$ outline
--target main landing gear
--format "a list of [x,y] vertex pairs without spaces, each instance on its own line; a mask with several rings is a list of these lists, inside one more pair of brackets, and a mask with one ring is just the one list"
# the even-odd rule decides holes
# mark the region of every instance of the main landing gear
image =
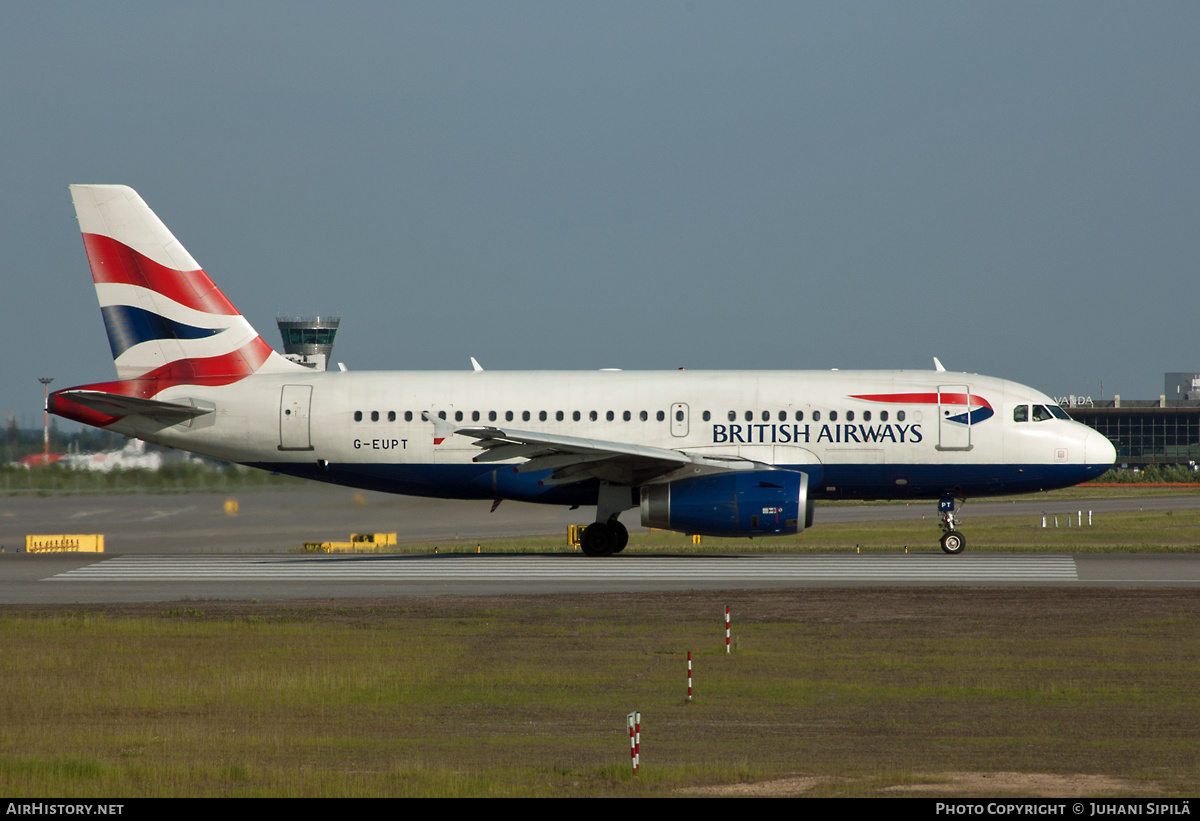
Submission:
[[965,549],[966,541],[962,533],[956,529],[960,522],[954,511],[954,498],[944,498],[939,501],[939,526],[942,531],[940,542],[942,548],[945,553],[953,555],[959,554]]
[[588,556],[597,557],[613,555],[619,553],[627,546],[629,537],[628,530],[619,520],[614,519],[607,522],[596,522],[586,527],[582,535],[581,542],[582,551]]
[[597,520],[585,528],[581,540],[581,548],[585,555],[592,557],[610,556],[619,553],[627,546],[629,538],[628,530],[617,518],[621,512],[634,506],[630,486],[601,482],[598,495]]

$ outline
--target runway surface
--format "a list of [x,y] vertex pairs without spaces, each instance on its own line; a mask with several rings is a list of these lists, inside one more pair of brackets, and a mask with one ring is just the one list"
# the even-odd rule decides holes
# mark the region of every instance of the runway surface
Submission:
[[1066,555],[988,554],[948,556],[937,552],[893,555],[633,556],[593,560],[578,555],[498,556],[445,555],[320,556],[270,555],[244,556],[12,556],[0,562],[0,602],[15,604],[54,604],[202,600],[258,600],[363,598],[392,596],[510,594],[709,589],[801,588],[827,586],[1200,586],[1200,555]]
[[716,558],[705,557],[633,558],[598,563],[577,557],[452,557],[440,558],[392,556],[245,558],[119,557],[54,575],[55,581],[285,580],[404,580],[415,579],[454,580],[583,580],[666,581],[678,583],[748,580],[761,583],[766,572],[775,580],[808,581],[828,579],[874,581],[919,580],[934,582],[1001,580],[1075,581],[1078,577],[1073,557],[973,556],[950,562],[934,555],[888,556],[750,557]]
[[[508,502],[492,513],[489,503],[421,499],[318,487],[271,493],[49,497],[4,497],[0,508],[0,604],[106,603],[211,599],[260,600],[455,594],[496,594],[879,585],[1200,585],[1200,555],[1121,555],[973,554],[951,557],[933,549],[909,554],[668,556],[633,555],[591,561],[579,555],[443,555],[315,556],[289,553],[305,541],[346,540],[351,532],[397,532],[401,541],[477,542],[526,535],[564,535],[568,524],[586,522],[589,512]],[[1075,511],[1176,510],[1200,507],[1200,495],[1181,497],[1056,501],[1034,496],[1017,502],[976,502],[966,508],[967,517],[1026,516],[1036,523],[1043,513],[1064,515]],[[107,554],[17,555],[26,533],[93,533],[105,533]],[[817,522],[912,520],[934,518],[933,503],[818,507]],[[225,501],[238,499],[237,516],[226,514]]]

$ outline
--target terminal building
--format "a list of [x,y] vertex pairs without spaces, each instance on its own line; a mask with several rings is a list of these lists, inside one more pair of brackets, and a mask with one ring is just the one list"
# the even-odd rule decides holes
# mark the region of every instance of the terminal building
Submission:
[[1071,397],[1063,406],[1072,418],[1093,428],[1107,437],[1117,450],[1117,466],[1141,467],[1151,465],[1184,465],[1200,463],[1200,373],[1167,373],[1164,380],[1164,393],[1155,400],[1123,400],[1118,396],[1111,400],[1091,401]]

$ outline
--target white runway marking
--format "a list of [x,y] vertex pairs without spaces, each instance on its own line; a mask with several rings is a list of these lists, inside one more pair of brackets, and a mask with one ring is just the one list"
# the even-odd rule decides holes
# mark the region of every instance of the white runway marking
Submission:
[[1078,581],[1075,558],[1071,556],[945,556],[938,554],[897,555],[718,557],[618,557],[592,560],[583,557],[511,556],[504,557],[424,556],[182,557],[129,556],[115,558],[52,576],[52,580],[111,581],[242,580],[353,580],[376,581],[392,579],[517,580],[707,580],[759,578],[768,580],[971,581],[1010,580],[1041,581]]

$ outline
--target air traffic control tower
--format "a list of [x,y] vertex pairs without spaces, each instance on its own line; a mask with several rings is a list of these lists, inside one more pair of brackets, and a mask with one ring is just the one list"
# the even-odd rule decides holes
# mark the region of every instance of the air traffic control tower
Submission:
[[331,356],[334,340],[340,321],[340,317],[325,317],[319,316],[294,318],[283,316],[276,319],[283,340],[284,356],[293,361],[315,370],[326,371]]

